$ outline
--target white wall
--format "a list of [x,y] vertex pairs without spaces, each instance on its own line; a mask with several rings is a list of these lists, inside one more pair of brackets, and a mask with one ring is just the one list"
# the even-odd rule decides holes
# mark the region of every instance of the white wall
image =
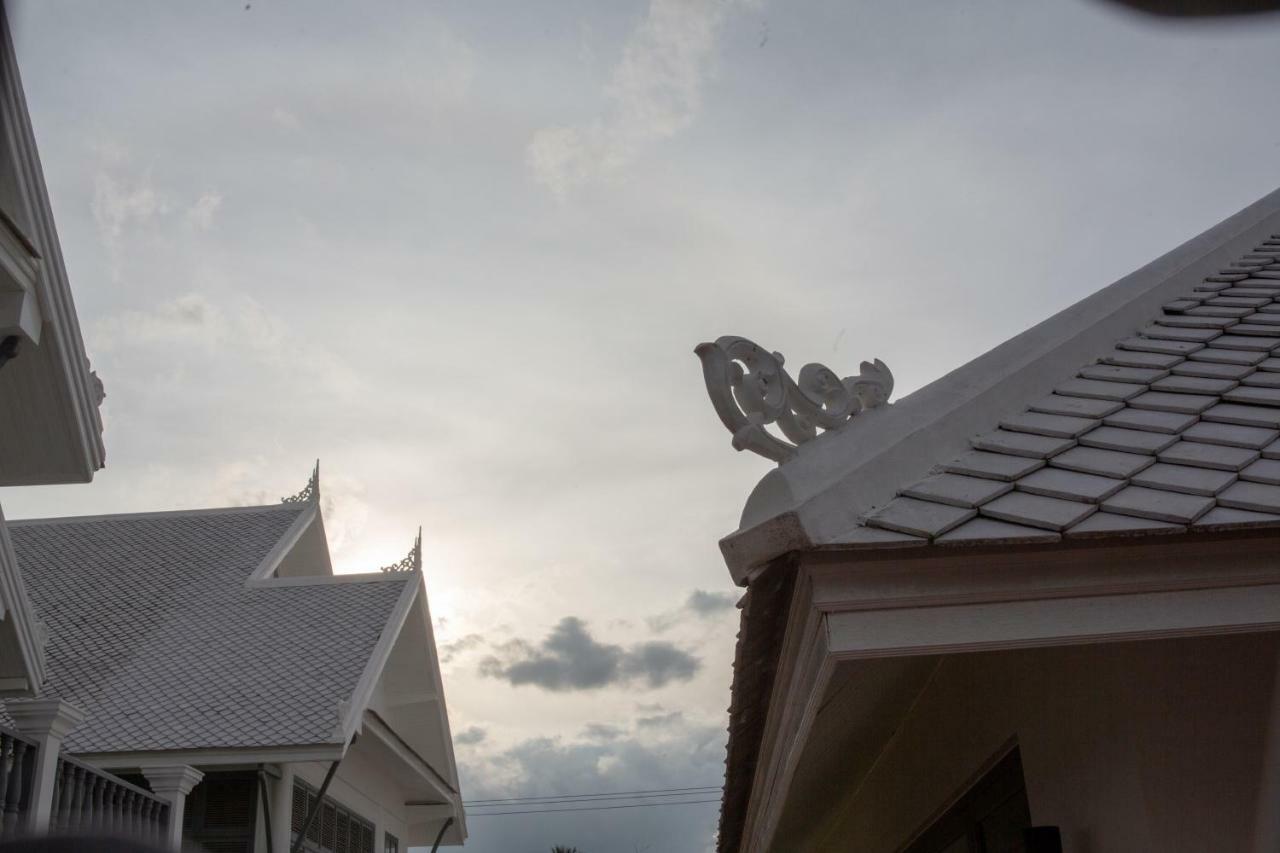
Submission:
[[778,839],[774,850],[892,853],[947,806],[1001,750],[1014,740],[1020,746],[1033,822],[1062,828],[1065,853],[1230,853],[1250,851],[1280,637],[1262,634],[951,656],[943,661],[864,780],[849,779],[840,805],[826,815],[811,815],[809,837]]
[[[358,741],[342,761],[326,795],[376,825],[375,852],[382,853],[384,846],[384,833],[389,832],[399,839],[401,852],[407,849],[408,831],[404,792],[391,778],[385,768],[380,768],[367,756],[361,753]],[[289,765],[295,775],[318,789],[330,764],[313,762]]]

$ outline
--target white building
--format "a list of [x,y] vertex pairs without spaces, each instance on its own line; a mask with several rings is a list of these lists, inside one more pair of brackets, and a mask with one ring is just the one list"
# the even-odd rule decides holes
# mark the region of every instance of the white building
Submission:
[[214,852],[288,850],[321,793],[324,802],[305,834],[304,849],[357,853],[393,853],[409,845],[462,844],[466,830],[418,545],[396,566],[366,574],[333,575],[319,502],[318,477],[298,496],[278,505],[9,522],[10,533],[33,603],[50,628],[45,691],[84,711],[84,719],[62,741],[67,754],[157,791],[179,770],[192,785],[183,810],[184,839]]
[[810,366],[792,383],[773,356],[737,338],[699,346],[709,391],[736,444],[779,460],[747,500],[740,528],[720,543],[733,578],[746,589],[735,669],[720,850],[729,853],[836,851],[844,853],[1006,853],[1010,851],[1242,853],[1280,848],[1280,407],[1280,191],[1126,277],[892,405],[883,405],[893,380],[882,365],[846,381]]

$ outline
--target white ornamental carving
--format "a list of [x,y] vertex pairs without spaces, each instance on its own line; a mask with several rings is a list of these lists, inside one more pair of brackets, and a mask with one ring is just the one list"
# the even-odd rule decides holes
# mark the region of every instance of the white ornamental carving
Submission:
[[[738,450],[749,450],[780,463],[795,455],[797,447],[825,431],[841,427],[861,411],[885,405],[893,390],[893,375],[883,361],[861,362],[859,375],[840,379],[832,370],[818,363],[805,364],[794,381],[784,368],[784,358],[780,353],[767,351],[748,339],[735,336],[724,336],[711,343],[700,343],[694,350],[702,363],[707,392],[720,419],[733,435],[732,444]],[[768,430],[772,424],[783,434],[781,438]]]

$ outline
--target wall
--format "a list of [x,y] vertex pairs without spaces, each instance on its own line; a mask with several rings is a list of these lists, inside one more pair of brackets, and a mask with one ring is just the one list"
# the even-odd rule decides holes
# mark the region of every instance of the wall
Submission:
[[1274,633],[964,655],[945,657],[864,780],[847,779],[848,791],[831,814],[813,816],[809,837],[779,839],[775,851],[839,851],[843,853],[892,853],[930,822],[1012,743],[1020,745],[1033,823],[1062,827],[1065,853],[1198,853],[1250,851],[1280,639]]
[[[389,778],[390,774],[361,753],[358,742],[342,761],[326,795],[373,823],[375,827],[375,853],[382,853],[384,846],[384,833],[389,832],[399,840],[402,853],[407,849],[408,829],[406,824],[405,795],[398,785]],[[291,788],[294,774],[318,789],[329,767],[327,763],[310,762],[285,766],[291,771],[286,773]],[[287,825],[288,814],[284,817]]]

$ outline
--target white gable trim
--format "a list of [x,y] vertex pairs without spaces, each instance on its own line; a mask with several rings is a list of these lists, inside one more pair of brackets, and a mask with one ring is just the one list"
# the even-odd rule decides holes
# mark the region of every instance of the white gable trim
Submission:
[[421,571],[415,571],[411,582],[407,583],[380,636],[348,701],[344,703],[337,734],[346,742],[359,731],[374,690],[415,601],[423,585]]

